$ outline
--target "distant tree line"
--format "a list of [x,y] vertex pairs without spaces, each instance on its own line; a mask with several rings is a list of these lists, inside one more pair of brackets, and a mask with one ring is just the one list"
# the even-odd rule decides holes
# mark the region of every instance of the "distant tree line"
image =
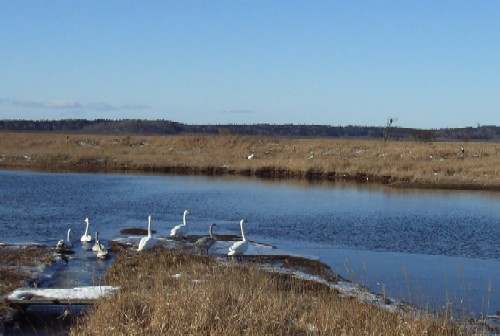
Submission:
[[406,140],[412,140],[423,142],[450,140],[471,141],[477,140],[488,141],[500,141],[500,126],[484,126],[461,128],[429,129],[419,129],[395,127],[353,126],[307,125],[283,124],[255,124],[245,125],[235,124],[213,125],[189,125],[167,120],[149,120],[127,119],[120,120],[98,119],[94,120],[76,119],[64,119],[62,120],[0,120],[0,131],[14,131],[59,132],[97,134],[150,134],[167,135],[189,133],[195,134],[248,135],[304,137],[323,137],[385,139],[389,141]]

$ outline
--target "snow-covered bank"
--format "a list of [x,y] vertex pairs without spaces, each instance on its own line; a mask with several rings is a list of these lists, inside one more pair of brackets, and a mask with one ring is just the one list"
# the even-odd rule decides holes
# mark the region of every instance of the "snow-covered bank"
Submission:
[[112,286],[86,286],[84,287],[78,287],[69,289],[51,288],[21,288],[15,290],[6,296],[7,301],[22,300],[36,302],[36,300],[41,299],[56,301],[61,301],[66,300],[70,301],[87,300],[94,300],[114,294],[119,288]]

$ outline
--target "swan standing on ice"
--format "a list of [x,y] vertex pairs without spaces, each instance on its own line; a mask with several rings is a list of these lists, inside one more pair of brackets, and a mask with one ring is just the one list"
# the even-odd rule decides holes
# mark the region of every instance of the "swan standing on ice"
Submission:
[[137,251],[141,251],[153,248],[156,244],[156,239],[152,237],[151,228],[151,215],[149,215],[148,218],[148,235],[140,240]]
[[214,223],[212,223],[209,228],[209,236],[207,237],[203,237],[197,240],[195,243],[196,248],[200,250],[200,251],[205,250],[207,255],[209,250],[216,242],[217,241],[215,237],[213,237],[213,227],[218,225]]
[[57,244],[56,245],[56,249],[59,250],[66,249],[70,249],[72,248],[72,244],[70,240],[70,237],[71,229],[68,229],[67,235],[67,239],[65,240],[59,240]]
[[84,235],[82,235],[81,240],[81,242],[91,242],[92,240],[91,236],[88,234],[89,224],[89,219],[85,217],[86,227]]
[[231,246],[229,248],[228,256],[240,255],[243,255],[244,253],[248,248],[248,242],[245,237],[244,232],[243,226],[245,222],[243,219],[240,221],[240,225],[242,240],[236,242]]
[[186,220],[186,216],[190,214],[189,210],[185,210],[183,216],[183,224],[178,225],[171,229],[170,237],[183,237],[187,235],[188,229]]

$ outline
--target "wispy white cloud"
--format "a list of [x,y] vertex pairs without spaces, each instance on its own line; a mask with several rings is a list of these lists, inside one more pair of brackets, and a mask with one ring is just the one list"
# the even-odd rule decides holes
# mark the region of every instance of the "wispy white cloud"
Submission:
[[57,109],[76,108],[80,108],[83,106],[77,102],[73,101],[66,101],[60,100],[44,102],[26,100],[6,99],[2,99],[3,104],[9,104],[15,106],[26,108],[40,108]]
[[86,105],[87,108],[98,111],[107,111],[128,110],[144,110],[152,108],[148,105],[142,104],[134,104],[114,105],[103,102],[96,102],[98,103],[93,103]]
[[254,114],[255,112],[251,110],[247,110],[241,109],[243,110],[227,110],[221,111],[221,113],[226,114]]
[[119,109],[118,107],[104,102],[98,102],[96,103],[92,103],[87,105],[87,108],[98,111],[114,111]]
[[125,110],[146,110],[151,108],[151,106],[144,104],[126,104],[120,106],[120,109]]
[[42,101],[21,100],[4,98],[0,98],[0,105],[10,105],[24,108],[39,109],[78,109],[83,110],[106,111],[131,110],[143,110],[150,109],[151,106],[144,104],[131,104],[115,105],[103,102],[84,104],[74,101],[58,100],[42,102]]
[[45,107],[48,108],[53,108],[58,109],[65,108],[63,109],[69,108],[73,109],[74,108],[82,108],[83,106],[79,103],[75,101],[68,101],[58,100],[56,101],[52,101],[45,103]]

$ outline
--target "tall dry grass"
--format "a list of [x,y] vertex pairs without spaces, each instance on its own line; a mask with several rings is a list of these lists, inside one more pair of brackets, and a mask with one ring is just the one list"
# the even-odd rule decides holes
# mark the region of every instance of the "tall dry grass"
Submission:
[[272,273],[249,266],[243,266],[236,263],[220,264],[210,257],[190,255],[163,249],[159,249],[140,254],[122,253],[107,274],[106,280],[108,284],[121,286],[121,290],[116,296],[99,301],[88,315],[84,316],[71,330],[71,335],[265,335],[456,335],[467,334],[466,330],[445,320],[422,316],[414,317],[400,313],[395,313],[367,304],[362,304],[355,299],[341,298],[333,288],[313,282],[298,279],[286,274]]
[[[53,254],[48,248],[41,246],[16,246],[4,245],[0,247],[0,297],[11,292],[15,289],[22,287],[24,282],[33,278],[34,274],[32,270],[36,269],[42,265],[49,265],[53,260]],[[1,317],[11,310],[8,305],[1,301],[0,302],[0,323],[2,319]]]
[[[467,143],[451,142],[422,143],[401,141],[364,140],[293,138],[251,136],[211,135],[152,136],[74,135],[35,133],[12,133],[2,132],[0,136],[0,168],[64,169],[69,170],[99,170],[106,171],[119,170],[160,171],[165,167],[195,168],[200,170],[214,168],[234,174],[253,175],[268,170],[287,172],[281,175],[303,177],[312,172],[321,178],[330,177],[360,177],[370,180],[424,185],[487,186],[500,189],[500,144],[472,142]],[[255,153],[253,160],[248,160],[247,155]],[[461,146],[466,150],[462,155]],[[214,171],[209,169],[204,172]]]

